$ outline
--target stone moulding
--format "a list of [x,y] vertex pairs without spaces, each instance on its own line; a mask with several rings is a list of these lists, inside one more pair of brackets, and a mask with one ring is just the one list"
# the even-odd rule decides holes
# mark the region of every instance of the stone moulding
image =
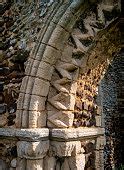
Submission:
[[104,128],[87,128],[81,127],[79,128],[73,128],[65,129],[67,128],[59,129],[52,129],[49,133],[49,129],[45,128],[38,129],[9,129],[1,128],[0,131],[0,138],[15,138],[23,140],[34,141],[45,140],[49,138],[50,135],[50,139],[56,139],[64,141],[73,140],[77,140],[85,138],[91,138],[96,136],[100,136],[104,134]]
[[52,140],[56,139],[54,140],[64,141],[68,141],[79,140],[87,138],[91,138],[100,136],[104,135],[104,128],[89,128],[79,127],[81,128],[77,128],[61,129],[52,129],[50,132],[50,136],[51,140]]
[[[49,63],[52,67],[57,61],[60,58],[62,50],[63,50],[72,30],[75,23],[78,18],[85,9],[88,8],[88,3],[82,0],[76,0],[78,1],[67,2],[63,1],[61,6],[55,14],[50,20],[50,24],[47,25],[47,29],[45,29],[45,31],[44,35],[39,37],[40,41],[37,45],[36,52],[35,54],[31,53],[29,60],[32,60],[31,64],[27,66],[26,70],[29,69],[28,73],[27,80],[23,81],[22,84],[21,89],[25,90],[23,91],[24,95],[21,100],[18,104],[22,106],[21,107],[20,109],[18,105],[17,107],[17,111],[16,126],[18,128],[35,128],[45,127],[45,125],[40,125],[40,127],[37,124],[38,117],[33,115],[36,115],[36,112],[32,111],[33,112],[29,113],[31,100],[33,98],[33,94],[43,96],[42,92],[45,91],[46,85],[43,84],[41,79],[37,78],[36,79],[38,71],[43,69],[39,67],[41,62]],[[28,97],[28,106],[25,111],[24,109],[24,105],[25,101]],[[35,69],[35,73],[33,73],[33,77],[32,78],[32,74],[34,67],[36,67],[36,61],[39,61],[38,65],[37,63],[37,68]],[[45,84],[46,82],[49,84],[50,83],[46,80],[45,79]],[[66,10],[65,8],[65,4],[67,4]],[[24,119],[26,123],[27,122],[25,126]],[[93,2],[91,1],[91,3],[95,3]],[[49,85],[48,85],[48,89],[49,89]],[[45,94],[46,98],[47,94]],[[64,6],[64,11],[63,9]],[[45,70],[44,73],[45,75]],[[49,79],[50,81],[50,76]],[[40,99],[39,102],[40,104]]]
[[[82,0],[78,0],[74,1],[61,1],[61,5],[59,6],[57,11],[53,11],[52,16],[48,20],[45,27],[41,29],[42,34],[39,34],[39,41],[34,48],[36,48],[35,50],[33,49],[28,60],[28,64],[26,66],[26,71],[25,69],[26,76],[24,77],[20,91],[23,94],[19,96],[17,107],[16,120],[16,128],[41,128],[46,127],[47,117],[47,113],[42,113],[46,110],[44,102],[47,102],[47,98],[49,91],[52,76],[55,68],[60,74],[64,77],[56,81],[52,84],[59,92],[68,93],[68,91],[63,86],[63,78],[68,78],[67,79],[68,82],[71,78],[72,71],[75,72],[75,68],[79,69],[76,67],[72,69],[72,64],[69,63],[67,68],[64,64],[60,65],[63,67],[55,67],[56,63],[58,62],[61,57],[63,51],[70,36],[74,26],[76,22],[84,11],[89,8],[90,4],[98,2],[95,0],[86,1]],[[57,109],[66,109],[73,110],[74,104],[73,102],[72,104],[73,107],[64,107],[58,100],[58,94],[48,101]],[[65,123],[64,126],[55,122],[51,122],[51,118],[56,117],[56,113],[52,117],[50,113],[48,117],[50,123],[49,127],[54,127],[55,123],[58,127],[71,127],[73,123]],[[93,56],[97,55],[94,50],[93,53],[95,53],[90,55],[87,62],[87,56],[86,58],[87,64],[89,68],[93,66],[95,62],[90,61],[94,61]],[[79,47],[82,46],[78,39],[75,40],[75,35],[73,35],[74,41],[79,43],[75,44]],[[101,56],[99,52],[97,56]],[[86,67],[82,68],[86,70]],[[50,75],[48,73],[50,69]],[[70,70],[71,74],[68,74]],[[38,120],[43,120],[41,122]],[[100,57],[97,58],[100,59]],[[97,64],[97,59],[96,62]]]
[[0,131],[0,138],[11,138],[20,139],[26,141],[24,140],[28,141],[32,141],[47,140],[49,137],[49,129],[45,128],[37,129],[39,128],[35,129],[9,129],[1,128]]

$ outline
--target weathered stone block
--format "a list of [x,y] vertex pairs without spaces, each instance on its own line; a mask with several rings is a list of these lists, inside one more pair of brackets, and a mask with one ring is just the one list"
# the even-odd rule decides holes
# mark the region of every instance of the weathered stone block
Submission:
[[44,159],[44,170],[54,170],[56,165],[56,159],[57,158],[53,157],[46,156]]
[[[42,97],[34,95],[31,95],[30,105],[29,110],[31,110],[40,111],[45,110],[45,105],[46,97]],[[25,101],[25,103],[26,103],[26,102]]]
[[14,169],[17,165],[17,160],[16,159],[12,159],[11,164],[11,165]]
[[101,127],[102,124],[101,120],[102,122],[101,118],[102,120],[101,116],[95,116],[96,122],[96,126]]
[[[25,92],[27,87],[28,79],[29,81],[29,76],[25,76],[22,80],[22,83],[20,88],[20,92]],[[29,85],[29,87],[30,87],[30,86]]]
[[101,149],[101,151],[95,151],[95,166],[98,170],[99,169],[103,170],[104,168],[104,153]]
[[47,115],[46,111],[39,111],[41,112],[37,112],[38,116],[37,121],[37,128],[46,127],[46,121]]
[[105,137],[103,136],[99,136],[101,137],[97,137],[96,142],[96,150],[103,150],[105,145]]
[[31,159],[39,159],[43,158],[46,154],[47,150],[48,152],[49,146],[49,141],[45,141],[31,142],[24,141],[21,141],[17,142],[17,147],[18,157],[22,158]]
[[[56,24],[52,22],[50,22],[48,28],[47,26],[47,30],[46,30],[42,39],[42,42],[38,51],[38,53],[40,54],[40,58],[41,60],[42,56],[44,50],[43,46],[44,44],[46,46],[47,45],[50,38],[56,27]],[[43,45],[42,44],[43,42]]]
[[26,69],[25,72],[26,75],[34,76],[48,80],[50,80],[53,72],[53,66],[52,66],[49,64],[43,61],[33,60],[34,59],[29,59],[27,63]]
[[71,63],[61,62],[63,61],[58,61],[58,62],[56,66],[57,71],[61,74],[63,78],[66,78],[70,80],[77,80],[77,79],[79,72],[79,68],[75,65]]
[[61,128],[72,127],[74,116],[75,115],[71,112],[67,111],[62,111],[56,112],[52,111],[48,111],[48,115],[47,122],[48,127],[57,127]]
[[68,158],[65,158],[64,161],[61,166],[60,166],[62,170],[66,170],[64,169],[69,170],[70,170],[69,161],[68,163]]
[[70,169],[79,170],[84,170],[85,168],[85,155],[83,154],[79,154],[77,155],[74,157],[75,156],[69,157],[69,166],[72,168]]
[[59,57],[60,59],[61,54],[62,53],[58,50],[54,48],[47,45],[45,51],[43,55],[42,60],[48,63],[50,63],[50,65],[54,65],[56,62]]
[[27,168],[25,169],[30,170],[43,170],[44,166],[43,165],[43,159],[39,159],[35,160],[31,159],[33,160],[29,159],[27,161],[27,167],[26,165]]
[[[55,48],[59,49],[57,50],[62,50],[64,47],[64,42],[68,39],[69,35],[69,32],[68,32],[60,26],[58,25],[57,25],[52,34],[48,42],[49,45],[54,47]],[[64,36],[64,40],[63,38]]]
[[[32,87],[34,84],[35,78],[34,77],[26,76],[25,76],[22,81],[22,86],[21,84],[20,92],[25,92],[23,93],[31,94],[32,88]],[[28,88],[27,89],[27,87],[28,87]]]
[[23,109],[24,110],[29,110],[40,111],[45,109],[45,103],[46,99],[45,97],[41,97],[36,95],[32,95],[21,93],[20,92],[19,96],[17,108],[21,110]]
[[72,13],[69,9],[68,9],[61,19],[58,23],[58,25],[62,26],[63,28],[69,32],[71,32],[72,29],[74,25],[76,18],[77,17],[73,14]]
[[79,139],[83,139],[87,137],[88,137],[92,138],[93,136],[102,135],[104,134],[104,129],[102,128],[90,128],[84,127],[81,127],[77,128],[68,128],[58,129],[60,128],[56,129],[54,127],[51,132],[52,138],[66,140],[70,140],[74,139],[72,140],[76,139],[75,140]]
[[41,61],[38,69],[37,72],[36,76],[42,78],[49,80],[51,80],[51,77],[54,69],[53,66],[52,66],[49,64],[45,62]]
[[72,82],[71,86],[70,93],[75,94],[76,94],[77,86],[77,82]]
[[30,125],[28,125],[29,127],[30,128],[39,128],[47,126],[46,125],[46,112],[44,111],[28,111],[28,116],[29,114],[28,118],[29,117],[28,123],[29,122],[28,124]]
[[47,96],[49,89],[50,83],[46,81],[39,79],[40,78],[35,78],[34,83],[34,85],[32,90],[32,94],[43,96]]
[[60,157],[67,156],[71,157],[70,156],[79,154],[81,151],[81,145],[80,141],[76,141],[64,142],[55,141],[51,141],[51,148],[54,155]]
[[48,100],[49,103],[56,108],[60,110],[68,110],[73,111],[74,110],[75,100],[75,96],[73,94],[69,94],[60,92],[60,93],[53,97],[49,99]]
[[67,43],[67,45],[64,49],[62,53],[61,59],[62,61],[71,63],[72,59],[72,55],[73,47],[68,45]]

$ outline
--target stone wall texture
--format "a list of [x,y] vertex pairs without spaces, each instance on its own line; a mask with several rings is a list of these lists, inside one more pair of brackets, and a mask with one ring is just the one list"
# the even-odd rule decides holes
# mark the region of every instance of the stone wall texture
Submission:
[[[120,122],[120,115],[123,120],[122,111],[123,113],[123,57],[118,57],[118,53],[121,56],[123,49],[123,43],[122,39],[123,31],[122,27],[123,23],[123,19],[121,13],[121,2],[113,0],[108,1],[102,0],[98,2],[95,0],[84,1],[80,0],[74,1],[75,0],[66,1],[61,0],[57,1],[51,0],[13,0],[9,1],[5,0],[0,5],[1,12],[0,29],[1,34],[0,51],[0,147],[0,164],[2,169],[19,170],[68,170],[72,169],[77,170],[99,170],[115,168],[120,166],[122,162],[123,148],[119,146],[123,143],[123,129]],[[120,158],[117,157],[118,151],[122,152]]]

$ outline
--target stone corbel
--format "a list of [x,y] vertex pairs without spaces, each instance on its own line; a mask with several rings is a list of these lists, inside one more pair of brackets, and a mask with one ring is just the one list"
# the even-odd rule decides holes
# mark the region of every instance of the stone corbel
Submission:
[[51,141],[51,147],[52,153],[54,156],[61,157],[67,157],[74,156],[78,154],[82,153],[81,142],[79,141],[71,141],[67,142],[57,141]]
[[18,157],[22,158],[31,159],[42,159],[46,154],[49,148],[49,141],[43,141],[31,142],[23,141],[19,141],[17,144],[17,149]]

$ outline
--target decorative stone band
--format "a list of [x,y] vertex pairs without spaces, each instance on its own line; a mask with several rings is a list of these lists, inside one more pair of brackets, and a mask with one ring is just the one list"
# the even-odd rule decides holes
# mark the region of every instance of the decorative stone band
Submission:
[[17,147],[18,157],[22,158],[31,159],[39,159],[43,158],[46,154],[49,148],[49,141],[45,141],[33,142],[20,141],[18,142],[17,143]]
[[[104,141],[105,143],[104,136],[104,129],[102,128],[85,128],[81,127],[79,128],[59,129],[52,129],[50,132],[50,143],[49,156],[49,160],[46,161],[50,162],[53,158],[57,158],[58,159],[58,163],[61,159],[62,157],[64,161],[62,165],[64,168],[62,169],[66,169],[66,167],[71,167],[71,169],[76,169],[83,170],[87,168],[90,169],[88,168],[94,169],[92,168],[96,167],[96,169],[101,169],[101,170],[105,167],[103,166],[104,162],[103,155]],[[61,167],[58,164],[56,166]],[[90,164],[90,161],[91,162],[93,163]],[[99,151],[100,153],[100,154],[98,153]]]
[[[59,129],[51,129],[49,135],[49,129],[45,128],[37,129],[0,129],[0,135],[2,138],[15,139],[19,140],[21,141],[17,141],[17,147],[18,161],[17,166],[22,168],[23,169],[27,169],[34,170],[37,168],[42,167],[43,169],[44,164],[48,166],[49,165],[53,167],[55,166],[56,158],[58,160],[62,158],[64,158],[65,162],[63,164],[65,170],[65,167],[66,163],[70,165],[73,169],[74,166],[75,168],[82,167],[79,169],[83,170],[85,166],[86,162],[85,155],[86,157],[88,153],[92,151],[92,147],[89,147],[94,145],[93,149],[94,153],[98,151],[99,149],[102,151],[104,144],[104,140],[103,136],[105,131],[101,128],[85,128],[81,127],[81,128]],[[99,160],[102,160],[101,159],[98,153],[97,156],[96,154],[97,158],[96,162],[96,167],[99,167]],[[56,166],[60,166],[57,161]],[[53,161],[53,165],[51,165],[51,160]],[[50,139],[50,144],[49,141],[48,136]],[[23,163],[20,161],[24,161]]]
[[27,141],[39,141],[48,140],[49,136],[49,129],[45,128],[35,129],[15,129],[1,128],[0,131],[0,138],[12,138],[12,139],[16,138],[20,140]]
[[81,128],[77,128],[61,129],[52,129],[50,132],[50,137],[52,140],[56,139],[54,140],[63,141],[71,141],[78,140],[86,138],[98,137],[99,136],[104,135],[104,128],[91,128],[79,127]]
[[58,129],[54,129],[50,130],[50,135],[49,134],[49,130],[48,128],[32,129],[15,129],[1,128],[0,131],[0,138],[16,138],[25,141],[39,141],[46,140],[50,137],[50,139],[54,140],[55,139],[61,141],[72,141],[79,140],[85,138],[90,138],[99,136],[104,135],[104,128],[90,128],[80,127],[80,128]]

